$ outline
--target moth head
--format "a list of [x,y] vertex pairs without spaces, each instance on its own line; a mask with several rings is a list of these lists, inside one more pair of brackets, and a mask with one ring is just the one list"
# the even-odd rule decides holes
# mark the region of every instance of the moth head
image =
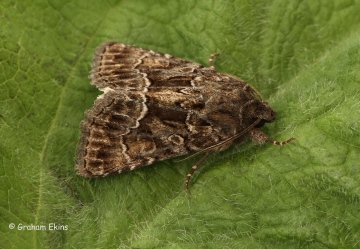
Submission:
[[261,127],[266,123],[272,122],[275,120],[276,116],[276,112],[270,107],[268,103],[257,99],[250,102],[243,111],[242,113],[242,117],[246,116],[245,117],[252,120],[261,119],[259,123],[255,126],[258,128]]

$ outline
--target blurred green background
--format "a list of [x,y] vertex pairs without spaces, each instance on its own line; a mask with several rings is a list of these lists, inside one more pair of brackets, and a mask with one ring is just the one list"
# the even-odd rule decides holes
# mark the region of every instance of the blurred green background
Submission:
[[[360,0],[315,1],[311,0],[294,1],[276,0],[269,1],[225,0],[174,1],[146,0],[71,1],[54,0],[40,1],[1,0],[0,5],[0,209],[0,247],[8,248],[356,248],[360,246],[360,36]],[[286,146],[259,145],[249,142],[212,155],[202,165],[193,176],[188,194],[182,188],[187,173],[199,157],[179,162],[175,159],[156,163],[149,167],[112,177],[91,180],[78,177],[74,169],[76,148],[80,132],[79,124],[100,92],[90,82],[88,78],[93,54],[97,46],[108,39],[169,54],[207,65],[210,53],[221,52],[214,64],[218,71],[237,76],[253,85],[278,113],[277,120],[262,129],[272,138],[281,141],[293,136],[298,139]],[[20,230],[21,225],[45,225],[46,231]],[[50,230],[50,223],[55,224],[64,230]]]

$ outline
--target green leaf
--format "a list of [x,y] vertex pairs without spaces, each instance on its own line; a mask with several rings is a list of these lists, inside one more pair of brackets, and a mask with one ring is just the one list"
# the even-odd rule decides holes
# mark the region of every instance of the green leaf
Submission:
[[[0,4],[1,31],[0,50],[0,218],[0,243],[3,248],[355,248],[360,246],[360,83],[360,2],[356,0],[314,1],[264,1],[229,0],[225,1],[159,1],[131,0],[87,1],[36,0],[32,1],[2,0]],[[259,145],[249,142],[212,155],[205,161],[192,178],[189,193],[182,190],[186,175],[199,157],[179,162],[175,159],[159,162],[149,167],[107,178],[89,180],[76,175],[74,168],[80,121],[100,93],[88,80],[92,57],[96,47],[108,39],[162,52],[207,65],[210,53],[220,52],[221,56],[216,58],[215,65],[218,71],[238,76],[253,85],[278,113],[276,122],[266,125],[262,130],[279,142],[294,136],[296,140],[282,147],[269,144]]]

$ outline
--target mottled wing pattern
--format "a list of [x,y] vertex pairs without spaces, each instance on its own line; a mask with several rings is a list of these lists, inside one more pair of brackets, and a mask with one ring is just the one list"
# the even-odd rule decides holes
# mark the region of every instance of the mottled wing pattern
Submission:
[[204,68],[202,65],[184,60],[170,55],[156,52],[114,42],[108,42],[98,47],[95,55],[90,76],[92,83],[97,86],[100,90],[107,88],[125,90],[129,90],[133,89],[142,91],[149,86],[153,88],[157,87],[162,88],[189,86],[187,81],[197,74],[188,75],[195,69]]
[[[156,161],[183,155],[190,152],[199,151],[216,144],[238,133],[254,121],[245,117],[251,102],[258,97],[252,88],[244,82],[231,76],[221,74],[210,68],[165,54],[159,53],[114,42],[109,42],[100,46],[96,52],[90,77],[94,85],[104,92],[95,102],[93,108],[87,111],[81,125],[82,135],[78,146],[77,167],[79,174],[88,177],[104,176],[131,170],[148,165]],[[239,115],[245,116],[239,119]]]

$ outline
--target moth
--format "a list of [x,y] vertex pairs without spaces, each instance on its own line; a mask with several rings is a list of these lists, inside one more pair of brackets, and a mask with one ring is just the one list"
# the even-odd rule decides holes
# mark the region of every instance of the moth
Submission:
[[95,54],[90,75],[91,83],[104,93],[96,99],[93,107],[85,112],[85,118],[81,123],[81,136],[78,146],[76,165],[79,175],[90,178],[107,176],[137,169],[151,164],[155,162],[188,154],[204,153],[203,157],[193,166],[185,181],[185,187],[187,191],[189,180],[196,169],[211,152],[224,150],[234,143],[240,143],[248,139],[260,143],[269,142],[275,145],[283,145],[293,141],[293,137],[283,142],[274,141],[259,129],[263,124],[275,121],[276,113],[252,86],[240,79],[230,75],[217,72],[213,65],[213,58],[219,54],[212,54],[209,60],[210,68],[205,66],[169,55],[115,42],[107,42],[99,46]]

